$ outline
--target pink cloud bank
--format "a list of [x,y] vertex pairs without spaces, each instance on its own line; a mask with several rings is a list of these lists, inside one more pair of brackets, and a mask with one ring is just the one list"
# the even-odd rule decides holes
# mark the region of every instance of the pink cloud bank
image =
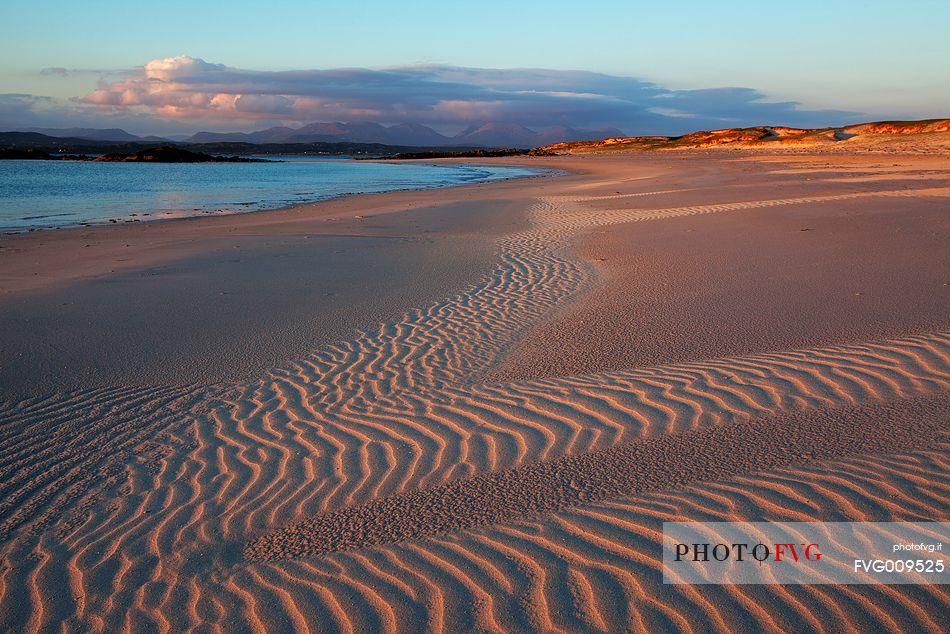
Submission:
[[[155,122],[153,128],[193,128],[197,126],[248,128],[259,122],[289,124],[318,121],[371,121],[385,124],[414,123],[459,128],[488,121],[529,126],[615,127],[634,133],[672,133],[680,130],[743,124],[825,125],[854,113],[801,110],[796,102],[767,102],[764,95],[751,88],[725,88],[706,90],[673,90],[634,78],[579,71],[543,69],[485,69],[432,65],[377,69],[352,68],[282,71],[259,71],[236,68],[184,55],[151,61],[122,75],[120,80],[104,82],[94,91],[63,106],[64,116],[89,122],[96,118]],[[49,105],[38,97],[10,95],[5,104],[0,94],[0,110],[9,109],[12,119],[35,122],[48,117]]]

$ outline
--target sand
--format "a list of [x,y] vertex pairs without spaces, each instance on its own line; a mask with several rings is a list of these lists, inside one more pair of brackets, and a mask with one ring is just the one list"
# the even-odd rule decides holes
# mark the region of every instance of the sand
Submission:
[[[169,252],[156,262],[85,277],[68,283],[0,294],[0,332],[4,332],[0,380],[7,398],[21,398],[102,385],[149,385],[169,381],[215,383],[256,378],[305,351],[345,339],[358,330],[373,327],[416,306],[434,302],[454,289],[476,281],[491,268],[496,249],[492,227],[517,225],[522,209],[513,203],[498,204],[491,214],[478,214],[485,222],[483,232],[475,236],[465,225],[479,209],[467,203],[444,204],[437,215],[428,209],[397,212],[390,221],[375,217],[313,223],[306,230],[234,231],[214,238],[203,253],[193,253],[194,242],[158,246]],[[94,259],[105,259],[114,231],[81,231],[79,247],[73,232],[63,231],[45,237],[43,248],[56,249],[63,260],[78,248]],[[134,262],[142,240],[151,249],[154,234],[165,228],[147,226],[129,236],[122,263]],[[0,260],[13,257],[12,248],[0,250]],[[57,259],[44,252],[39,255],[47,266]],[[23,285],[29,278],[12,281]]]
[[[946,187],[950,180],[945,161],[911,161],[914,171],[888,160],[853,158],[834,168],[809,171],[783,165],[751,170],[742,159],[708,177],[702,164],[690,165],[691,179],[706,186],[652,195],[647,202],[615,195],[586,202],[592,207],[615,214],[634,204],[652,209],[693,206],[691,214],[676,214],[648,228],[631,222],[595,229],[583,237],[575,252],[598,271],[599,286],[526,337],[496,375],[505,380],[595,372],[847,342],[879,339],[945,328],[950,314],[950,220],[946,197],[925,195],[909,198],[899,195],[904,188]],[[727,213],[703,213],[712,203],[741,202]],[[822,198],[856,193],[855,199],[788,202],[812,195]],[[889,195],[863,196],[860,190],[885,192]],[[755,206],[761,200],[780,202],[772,207]]]
[[[950,516],[950,278],[950,160],[937,155],[675,153],[519,159],[572,171],[571,175],[436,191],[357,197],[282,211],[0,238],[0,301],[15,317],[3,316],[3,405],[0,431],[0,628],[20,630],[178,630],[216,626],[222,630],[381,631],[942,631],[948,598],[945,586],[665,586],[660,569],[662,521],[832,521],[943,520]],[[179,314],[158,310],[175,298]],[[71,367],[53,367],[65,351]],[[775,442],[749,443],[752,433]]]

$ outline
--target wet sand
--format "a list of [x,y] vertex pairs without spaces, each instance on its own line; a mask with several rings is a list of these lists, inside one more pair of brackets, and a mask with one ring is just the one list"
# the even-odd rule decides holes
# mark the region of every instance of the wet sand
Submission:
[[[685,152],[533,159],[529,163],[572,170],[572,175],[424,192],[359,197],[273,212],[0,239],[0,303],[43,328],[4,316],[4,349],[40,355],[47,367],[27,360],[5,375],[0,431],[0,629],[181,630],[203,627],[256,631],[943,631],[947,586],[670,586],[662,584],[662,521],[947,521],[950,510],[950,309],[947,273],[950,226],[950,162],[942,156]],[[52,368],[65,350],[92,371]]]

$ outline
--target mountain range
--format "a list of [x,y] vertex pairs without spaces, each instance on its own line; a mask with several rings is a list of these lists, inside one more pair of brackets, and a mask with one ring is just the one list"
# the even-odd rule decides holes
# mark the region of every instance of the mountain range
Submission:
[[[463,146],[468,147],[510,147],[529,148],[561,142],[590,140],[625,135],[622,131],[612,128],[594,130],[555,126],[537,131],[518,124],[502,123],[488,123],[471,126],[452,136],[444,135],[424,125],[409,123],[386,126],[371,122],[328,123],[316,122],[297,128],[278,126],[252,132],[199,132],[183,140],[188,143],[209,143],[232,142],[260,144],[269,143],[304,143],[327,142],[373,143],[400,146],[433,147]],[[119,129],[69,128],[22,128],[18,131],[39,133],[47,136],[118,142],[155,141],[163,142],[169,139],[152,136],[140,137]]]
[[218,142],[283,143],[338,142],[379,143],[392,145],[516,147],[529,148],[557,142],[587,140],[624,135],[621,131],[610,128],[598,130],[578,129],[562,126],[549,127],[539,132],[518,124],[490,123],[469,127],[453,136],[446,136],[422,124],[402,124],[386,126],[370,122],[330,123],[314,123],[298,128],[280,126],[249,133],[230,133],[200,132],[188,138],[187,142],[198,143]]

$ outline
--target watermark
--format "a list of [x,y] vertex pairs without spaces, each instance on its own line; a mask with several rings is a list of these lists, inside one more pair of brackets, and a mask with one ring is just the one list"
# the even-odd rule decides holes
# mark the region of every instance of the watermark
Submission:
[[950,574],[950,522],[665,522],[663,526],[663,579],[667,584],[947,584]]

